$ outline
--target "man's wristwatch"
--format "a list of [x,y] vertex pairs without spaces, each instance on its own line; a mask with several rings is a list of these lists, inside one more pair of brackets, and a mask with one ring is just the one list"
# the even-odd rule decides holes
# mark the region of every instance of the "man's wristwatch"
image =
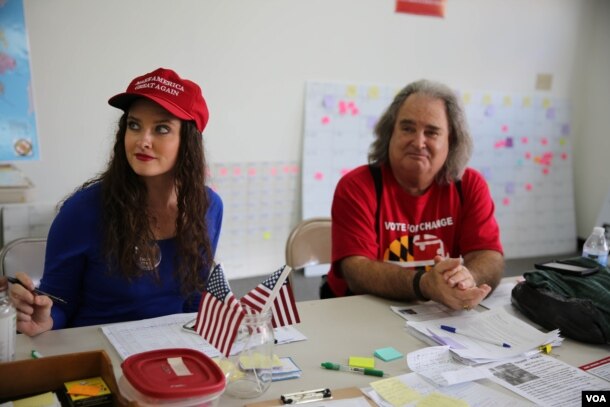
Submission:
[[420,282],[422,275],[427,271],[424,269],[419,269],[416,273],[413,279],[413,292],[414,292],[417,299],[421,301],[429,301],[430,299],[425,297],[421,291],[420,286]]

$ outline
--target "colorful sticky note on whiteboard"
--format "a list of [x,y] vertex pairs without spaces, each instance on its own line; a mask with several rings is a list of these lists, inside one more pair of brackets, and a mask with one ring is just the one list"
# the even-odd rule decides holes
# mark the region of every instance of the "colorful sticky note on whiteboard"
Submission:
[[323,101],[322,103],[325,109],[331,109],[334,107],[335,103],[335,98],[331,95],[326,95],[323,97]]
[[350,98],[355,98],[357,95],[357,86],[353,85],[349,85],[346,89],[346,96]]
[[375,86],[371,86],[368,91],[368,95],[370,99],[378,99],[380,95],[379,87]]

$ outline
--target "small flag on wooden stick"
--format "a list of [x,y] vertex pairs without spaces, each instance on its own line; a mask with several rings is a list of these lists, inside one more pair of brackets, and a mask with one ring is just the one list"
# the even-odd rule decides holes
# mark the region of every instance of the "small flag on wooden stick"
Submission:
[[217,264],[213,269],[208,279],[205,292],[202,296],[195,326],[195,330],[211,345],[217,349],[223,354],[228,357],[242,320],[245,314],[241,304],[232,293],[227,281],[221,264]]
[[300,319],[291,286],[288,277],[291,270],[289,266],[285,265],[244,296],[240,302],[257,312],[263,312],[271,307],[272,311],[272,324],[274,328],[299,323]]

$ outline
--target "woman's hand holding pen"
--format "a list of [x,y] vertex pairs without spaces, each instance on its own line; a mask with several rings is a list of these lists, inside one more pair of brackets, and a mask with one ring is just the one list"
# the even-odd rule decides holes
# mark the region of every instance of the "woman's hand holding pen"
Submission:
[[17,330],[20,332],[29,336],[33,336],[51,329],[53,325],[53,321],[50,314],[53,303],[49,297],[42,295],[36,295],[32,292],[34,289],[34,283],[28,275],[22,272],[18,272],[15,276],[22,284],[11,284],[9,291],[11,299],[17,311]]

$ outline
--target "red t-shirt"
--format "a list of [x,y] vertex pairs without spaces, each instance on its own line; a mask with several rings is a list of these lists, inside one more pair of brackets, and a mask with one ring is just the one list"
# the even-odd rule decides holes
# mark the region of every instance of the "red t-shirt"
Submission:
[[398,261],[431,260],[435,255],[457,257],[476,250],[494,250],[502,253],[499,228],[494,216],[494,205],[485,179],[474,169],[466,169],[461,182],[462,200],[455,184],[445,185],[434,184],[421,196],[412,196],[400,187],[387,164],[382,167],[382,193],[380,207],[379,237],[375,230],[377,203],[374,181],[367,165],[357,168],[342,177],[336,187],[332,207],[332,263],[327,282],[336,296],[344,296],[348,286],[337,270],[337,262],[345,257],[358,255],[373,259]]

